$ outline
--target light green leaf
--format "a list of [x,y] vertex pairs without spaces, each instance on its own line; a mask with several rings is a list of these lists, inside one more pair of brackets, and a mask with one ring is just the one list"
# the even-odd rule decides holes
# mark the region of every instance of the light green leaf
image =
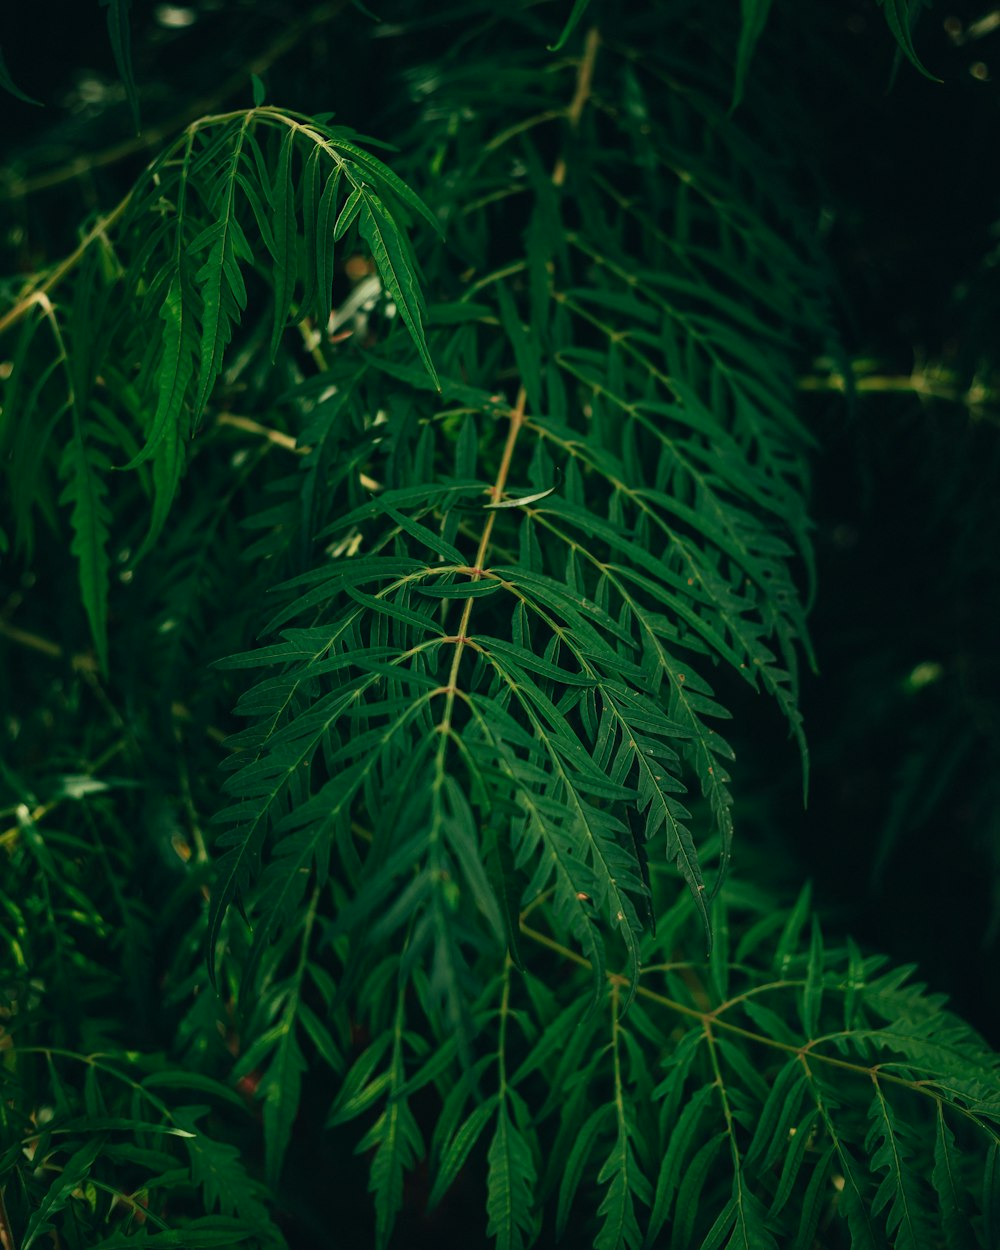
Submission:
[[292,168],[295,132],[289,130],[282,143],[272,189],[274,255],[274,319],[271,343],[271,360],[275,359],[283,330],[287,321],[295,289],[297,259],[296,254],[296,223]]
[[334,225],[332,234],[333,242],[339,242],[359,215],[363,204],[363,189],[359,186],[355,186],[341,208]]
[[283,1162],[290,1140],[301,1097],[302,1076],[306,1072],[307,1066],[295,1035],[295,1011],[287,1011],[283,1020],[278,1044],[258,1088],[258,1094],[263,1100],[263,1110],[265,1153],[265,1174],[271,1191],[277,1192]]
[[619,1129],[613,1148],[598,1174],[598,1183],[609,1185],[598,1210],[604,1221],[594,1241],[595,1250],[634,1250],[641,1245],[643,1240],[635,1208],[636,1198],[648,1204],[652,1198],[651,1189],[636,1160],[631,1139],[634,1132],[629,1116],[620,1117]]
[[886,1225],[897,1250],[921,1250],[934,1241],[933,1228],[924,1203],[923,1185],[911,1162],[912,1146],[905,1140],[902,1123],[897,1117],[881,1085],[877,1084],[869,1109],[869,1132],[865,1143],[872,1171],[884,1173],[871,1204],[873,1213],[885,1212]]
[[157,406],[143,449],[123,468],[134,469],[153,456],[169,433],[178,436],[181,426],[181,416],[194,370],[194,346],[193,315],[185,300],[180,270],[172,277],[159,312],[160,319],[164,322],[162,355],[156,371]]
[[520,1250],[531,1241],[530,1234],[534,1224],[533,1211],[533,1193],[536,1176],[534,1161],[528,1142],[509,1114],[506,1100],[501,1100],[496,1127],[488,1152],[487,1205],[488,1222],[487,1235],[496,1238],[496,1250]]
[[422,324],[424,309],[422,296],[407,251],[407,247],[396,226],[386,213],[381,201],[375,193],[365,188],[357,188],[363,202],[359,220],[360,233],[368,244],[384,286],[392,298],[416,346],[422,362],[437,389],[442,388],[428,350]]
[[427,1209],[433,1209],[451,1186],[495,1111],[497,1104],[497,1095],[492,1095],[483,1102],[479,1104],[454,1134],[443,1152],[438,1173],[427,1201]]
[[886,21],[899,47],[911,63],[919,72],[932,81],[938,82],[942,81],[927,70],[918,57],[913,41],[912,33],[919,10],[924,6],[926,0],[877,0],[883,9]]
[[102,475],[109,467],[105,456],[86,441],[84,428],[75,421],[74,435],[66,446],[61,465],[61,476],[67,481],[59,502],[72,504],[71,521],[73,532],[71,551],[77,557],[82,601],[88,618],[100,668],[106,674],[109,664],[107,626],[110,559],[107,551],[111,514],[107,502],[107,486]]
[[368,175],[364,181],[375,186],[381,186],[387,189],[399,200],[417,213],[443,238],[442,224],[419,196],[387,166],[370,153],[345,139],[342,135],[336,134],[333,138],[334,144],[339,151],[348,153],[356,164]]
[[121,77],[131,112],[134,130],[138,133],[140,129],[139,100],[132,66],[131,47],[128,12],[132,0],[101,0],[101,6],[107,8],[107,24],[116,66]]
[[484,505],[484,510],[511,508],[525,506],[545,498],[555,492],[558,487],[554,486],[547,489],[509,500],[504,500]]
[[969,1201],[963,1175],[963,1161],[953,1133],[946,1121],[944,1103],[938,1102],[936,1106],[936,1123],[932,1180],[940,1205],[941,1225],[945,1235],[948,1250],[976,1250],[977,1242],[968,1215]]
[[[334,251],[334,223],[342,170],[338,166],[327,178],[316,210],[315,233],[315,262],[317,293],[317,314],[321,325],[324,329],[330,313]],[[307,220],[312,209],[307,204],[304,210]]]
[[594,1110],[573,1137],[573,1145],[563,1165],[559,1191],[556,1219],[556,1238],[561,1241],[578,1190],[603,1121],[607,1118],[611,1108],[605,1104]]
[[194,1134],[184,1142],[190,1159],[192,1179],[201,1187],[205,1209],[210,1212],[217,1207],[225,1215],[236,1215],[253,1229],[256,1234],[280,1245],[283,1239],[272,1221],[266,1205],[266,1190],[246,1172],[240,1149],[228,1143],[214,1140],[198,1128],[196,1120],[206,1114],[207,1107],[192,1107],[174,1111],[175,1123]]
[[802,1201],[800,1222],[792,1250],[812,1250],[818,1225],[830,1192],[830,1170],[835,1149],[831,1146],[826,1149],[814,1166]]
[[13,81],[1,51],[0,53],[0,87],[23,102],[40,107],[44,107],[40,101],[29,96],[19,89]]
[[732,107],[735,108],[742,100],[748,71],[756,46],[765,28],[771,5],[771,0],[741,0],[741,28],[736,63]]
[[726,1132],[719,1132],[703,1143],[693,1155],[689,1162],[678,1190],[674,1220],[674,1236],[680,1246],[689,1244],[693,1227],[699,1210],[701,1195],[708,1173],[720,1148],[727,1137]]
[[[391,1236],[397,1214],[402,1205],[403,1175],[423,1153],[422,1139],[415,1119],[406,1099],[390,1093],[386,1108],[356,1148],[360,1152],[376,1149],[371,1165],[369,1188],[375,1198],[376,1230],[376,1250],[385,1250]],[[402,1069],[398,1054],[392,1067],[394,1085],[402,1085]]]
[[75,1190],[84,1183],[94,1163],[101,1151],[103,1140],[101,1136],[96,1136],[73,1153],[58,1173],[39,1204],[29,1216],[21,1246],[22,1250],[29,1250],[41,1236],[54,1228],[53,1218],[66,1206]]
[[558,39],[555,44],[549,46],[548,50],[554,52],[560,51],[564,47],[589,6],[590,0],[574,0],[573,8]]

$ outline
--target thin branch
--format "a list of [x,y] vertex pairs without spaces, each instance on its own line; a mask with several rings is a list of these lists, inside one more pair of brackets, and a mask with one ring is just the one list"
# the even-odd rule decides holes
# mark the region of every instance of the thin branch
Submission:
[[586,36],[583,56],[578,73],[575,93],[568,111],[568,118],[571,126],[574,130],[579,124],[583,111],[592,89],[593,72],[600,40],[600,34],[597,27],[592,27]]
[[[65,657],[65,649],[51,640],[35,633],[15,627],[0,617],[0,635],[15,643],[39,652],[56,660]],[[96,671],[97,666],[95,657],[89,652],[74,653],[70,659],[71,666],[76,672],[86,673]],[[190,722],[194,720],[193,714],[186,706],[175,701],[171,706],[171,714],[177,721]],[[208,724],[204,728],[207,736],[220,744],[229,736],[226,732]]]
[[[508,476],[518,435],[523,427],[527,394],[523,385],[519,390],[515,406],[511,411],[507,438],[495,481],[491,489],[491,502],[496,503],[502,499]],[[446,703],[439,730],[445,737],[450,732],[457,687],[457,679],[462,656],[467,640],[468,627],[474,599],[470,597],[465,600],[461,619],[457,632],[454,655],[446,689]],[[473,582],[481,580],[491,537],[497,515],[497,511],[490,511],[484,524],[471,576]]]
[[[273,444],[296,455],[305,456],[312,452],[313,448],[309,445],[300,445],[293,436],[264,425],[251,418],[223,412],[216,417],[216,423],[239,429],[266,439]],[[358,476],[359,483],[365,490],[378,491],[382,490],[382,484],[361,471]]]
[[[48,639],[29,631],[20,629],[10,624],[0,617],[0,635],[15,643],[37,651],[56,659],[61,658],[64,654],[64,649],[58,644]],[[76,659],[85,660],[89,657],[82,655],[74,658],[74,667],[76,667]]]
[[[39,652],[55,659],[65,658],[66,653],[64,648],[50,639],[30,631],[21,629],[11,624],[0,616],[0,635],[12,642]],[[69,661],[73,670],[82,674],[97,673],[97,660],[91,652],[79,652],[71,655]]]
[[[908,1079],[886,1071],[883,1064],[867,1065],[846,1060],[812,1049],[818,1042],[845,1035],[839,1034],[813,1039],[800,1045],[788,1043],[719,1018],[718,1009],[703,1011],[637,984],[635,990],[637,995],[662,1006],[674,1013],[698,1022],[707,1033],[712,1028],[742,1037],[754,1043],[789,1054],[803,1062],[806,1057],[817,1062],[871,1078],[876,1073],[880,1079],[915,1091],[940,1101],[940,1096],[920,1081]],[[584,969],[593,970],[591,961],[545,934],[525,924],[522,917],[519,930],[525,937]],[[623,974],[605,971],[605,979],[614,986],[624,987],[631,984]],[[955,1110],[968,1114],[962,1107],[949,1103]]]
[[33,307],[46,301],[48,293],[76,266],[93,243],[106,235],[109,229],[116,224],[126,211],[134,193],[134,188],[123,198],[113,210],[99,220],[70,255],[63,259],[37,286],[29,287],[15,305],[0,317],[0,334],[19,322]]
[[312,450],[309,446],[299,446],[297,440],[292,436],[264,425],[251,418],[229,413],[221,413],[215,419],[217,424],[239,429],[266,439],[273,444],[296,455],[305,456]]
[[836,370],[826,374],[810,374],[798,378],[798,389],[803,391],[845,393],[851,390],[859,394],[908,394],[930,399],[936,399],[964,407],[978,415],[997,415],[989,410],[988,405],[1000,401],[1000,393],[979,381],[965,387],[958,385],[953,374],[946,370],[915,369],[909,374],[855,374],[849,379]]
[[[596,57],[600,41],[599,31],[594,26],[587,34],[583,56],[579,64],[574,94],[566,113],[571,129],[576,129],[590,94]],[[525,387],[521,385],[514,407],[511,411],[508,435],[494,484],[491,489],[491,503],[500,503],[505,488],[517,439],[524,425],[527,394]],[[445,710],[438,728],[444,738],[450,734],[460,663],[466,642],[473,603],[471,596],[465,602],[458,630],[454,656],[446,690]],[[491,510],[485,523],[474,564],[473,581],[477,581],[482,575],[497,513]],[[564,156],[559,156],[552,173],[552,183],[559,187],[565,179],[566,167]]]
[[[576,131],[592,89],[593,73],[600,41],[600,35],[597,27],[592,27],[586,37],[583,56],[579,65],[575,93],[566,114],[571,129]],[[551,180],[554,186],[559,187],[564,183],[567,169],[564,156],[560,156],[554,167]]]
[[[171,715],[176,721],[186,723],[194,723],[195,718],[192,712],[183,704],[175,701],[171,706]],[[211,725],[206,725],[199,719],[197,723],[203,728],[207,737],[219,744],[223,744],[230,735],[225,731]]]

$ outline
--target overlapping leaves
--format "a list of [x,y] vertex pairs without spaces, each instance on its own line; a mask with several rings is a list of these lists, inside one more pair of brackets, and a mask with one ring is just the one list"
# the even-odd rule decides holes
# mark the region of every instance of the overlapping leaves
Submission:
[[[160,1059],[122,1053],[83,1054],[23,1045],[9,1049],[11,1059],[3,1074],[5,1104],[0,1171],[6,1193],[5,1228],[23,1228],[23,1247],[44,1244],[58,1226],[96,1247],[141,1244],[194,1247],[249,1243],[270,1250],[286,1245],[267,1209],[265,1188],[248,1173],[238,1150],[203,1122],[222,1105],[246,1114],[233,1090],[209,1077],[172,1068]],[[41,1113],[37,1100],[39,1088],[47,1088],[52,1103]],[[178,1100],[193,1096],[211,1100],[194,1105]],[[191,1219],[192,1200],[206,1215]],[[23,1167],[25,1155],[34,1165]]]
[[[681,957],[693,937],[690,902],[682,900],[662,914],[662,937],[645,943],[648,964],[627,1017],[622,1017],[622,984],[611,976],[599,1011],[588,1014],[576,997],[589,970],[570,971],[572,954],[526,921],[521,941],[547,943],[564,958],[563,973],[571,979],[554,998],[543,981],[508,970],[482,989],[477,1007],[484,1023],[491,1001],[503,1022],[499,1033],[481,1032],[472,1061],[459,1070],[454,1049],[409,1057],[407,1091],[432,1083],[441,1099],[440,1119],[428,1152],[436,1202],[479,1140],[489,1140],[489,1211],[492,1230],[506,1246],[530,1245],[542,1220],[597,1246],[812,1246],[817,1235],[840,1240],[842,1222],[852,1245],[985,1246],[1000,1109],[1000,1076],[995,1055],[903,969],[886,971],[884,959],[826,946],[816,925],[807,930],[808,892],[791,912],[775,912],[764,896],[730,906],[746,936],[733,956],[718,948],[708,963]],[[361,1052],[348,1073],[336,1119],[343,1120],[380,1101],[400,1079],[381,1044]],[[655,893],[667,884],[661,868],[652,869]],[[730,917],[718,906],[715,922],[725,928]],[[521,1161],[516,1169],[503,1162],[511,1150]]]
[[[594,148],[578,171],[552,178],[528,125],[499,134],[474,172],[485,222],[468,213],[454,219],[454,248],[468,260],[506,197],[528,191],[524,249],[447,305],[448,335],[436,333],[443,387],[437,399],[398,336],[356,360],[369,377],[348,402],[358,432],[371,427],[364,411],[379,406],[380,436],[365,465],[377,495],[330,525],[329,535],[350,535],[352,556],[323,560],[284,592],[301,594],[270,623],[286,638],[230,663],[278,667],[239,707],[258,722],[236,742],[251,753],[228,786],[238,801],[223,818],[234,824],[213,905],[213,943],[228,904],[246,889],[270,828],[322,856],[358,820],[374,834],[371,862],[392,868],[361,874],[355,912],[367,914],[415,871],[407,896],[417,910],[429,906],[442,869],[495,930],[498,907],[477,877],[483,847],[474,826],[506,825],[512,863],[529,877],[528,897],[553,886],[558,912],[599,968],[601,914],[624,941],[635,973],[646,888],[642,878],[645,844],[662,836],[705,914],[705,885],[682,799],[687,768],[693,770],[729,856],[728,747],[710,721],[725,714],[700,671],[705,657],[728,665],[775,696],[801,740],[795,685],[795,647],[806,631],[789,561],[797,548],[808,559],[798,428],[788,404],[788,339],[768,326],[775,312],[764,293],[759,324],[726,291],[755,290],[757,259],[804,263],[762,215],[719,199],[690,167],[674,175],[676,158],[632,69],[604,52],[608,80],[626,91],[631,121],[614,114],[629,140],[644,145],[650,186],[672,185],[678,229],[651,228],[635,255],[636,196],[623,193],[615,149]],[[689,239],[699,221],[698,233],[737,231],[710,279]],[[419,759],[431,782],[403,800],[383,798]],[[524,188],[510,182],[508,145],[515,143],[527,174]],[[472,190],[460,185],[439,212],[452,217]],[[447,112],[450,67],[444,66],[434,110]],[[572,202],[581,217],[577,230],[562,220]],[[456,785],[475,821],[448,796]],[[634,832],[624,816],[631,808],[642,817]],[[524,387],[516,405],[507,376]],[[341,389],[350,361],[332,375]],[[456,283],[438,263],[441,283]]]
[[[74,412],[77,432],[67,443],[60,472],[69,480],[63,502],[76,501],[70,516],[84,599],[99,657],[105,664],[109,537],[101,511],[110,468],[143,468],[140,485],[151,498],[150,525],[138,557],[152,548],[163,529],[184,469],[188,445],[213,397],[232,340],[247,309],[248,284],[265,280],[272,288],[272,356],[288,323],[304,324],[318,343],[330,313],[335,248],[352,228],[360,232],[426,368],[434,375],[423,332],[424,308],[405,228],[415,216],[435,224],[424,205],[386,166],[355,143],[353,134],[308,118],[265,107],[198,120],[156,160],[126,199],[89,237],[71,305],[61,306],[58,289],[48,295],[65,268],[37,280],[8,312],[4,323],[24,322],[7,386],[0,441],[31,438],[29,483],[14,487],[16,541],[29,547],[47,462],[58,462],[60,416]],[[119,458],[116,464],[80,433],[90,427],[92,405]],[[137,378],[117,365],[122,358],[143,363]],[[60,401],[51,396],[58,387],[60,362],[67,373]],[[112,232],[116,239],[103,259],[98,249]],[[34,424],[39,408],[45,416],[40,438]],[[51,337],[36,332],[45,321],[54,328]],[[55,363],[44,357],[55,337]],[[91,394],[96,377],[101,376],[100,395]],[[68,358],[62,341],[73,335]]]
[[[425,1007],[466,1055],[474,1043],[481,969],[507,948],[518,965],[531,962],[518,935],[520,909],[542,901],[558,936],[576,947],[591,968],[591,1006],[597,1005],[609,967],[625,975],[618,1008],[626,1022],[641,972],[643,935],[654,929],[649,857],[675,862],[708,932],[709,897],[686,792],[693,779],[720,845],[720,883],[731,851],[730,748],[714,726],[727,715],[706,678],[706,665],[724,664],[778,701],[800,741],[795,653],[806,634],[792,560],[809,562],[800,429],[789,404],[792,333],[786,308],[757,277],[762,262],[800,274],[809,258],[783,236],[766,198],[728,200],[694,153],[677,153],[647,85],[613,48],[599,53],[600,87],[577,135],[554,132],[569,154],[553,171],[542,132],[573,87],[569,73],[532,89],[552,96],[550,110],[501,130],[474,161],[463,149],[471,140],[446,125],[451,90],[467,90],[463,65],[434,66],[435,100],[412,156],[415,170],[444,141],[471,181],[436,189],[452,253],[434,248],[423,267],[449,302],[430,305],[428,342],[439,373],[439,391],[405,336],[383,332],[361,352],[346,351],[325,376],[341,448],[358,447],[350,472],[310,452],[288,487],[325,503],[311,568],[283,584],[259,646],[221,662],[224,669],[265,671],[236,707],[251,723],[235,737],[208,936],[213,967],[224,966],[240,903],[251,926],[245,985],[255,983],[272,940],[287,952],[308,922],[312,886],[334,889],[347,1000],[375,975],[384,995],[426,969]],[[607,1202],[608,1245],[636,1239],[630,1202],[646,1190],[635,1154],[641,1130],[620,1110]],[[503,1176],[531,1114],[500,1102],[490,1175]],[[607,121],[640,151],[636,169],[624,179],[618,148],[597,141]],[[511,1202],[505,1235],[513,1246],[530,1234],[522,1197]],[[523,195],[523,233],[510,236],[502,224],[511,198]],[[804,290],[798,315],[820,333],[823,307]],[[306,383],[288,402],[312,413],[316,389]],[[669,104],[698,120],[710,105],[695,98]],[[293,1064],[283,1090],[293,1104],[300,1097]],[[645,214],[644,197],[662,202],[656,224]],[[303,1030],[289,1017],[282,1039]],[[375,974],[395,958],[395,977]]]

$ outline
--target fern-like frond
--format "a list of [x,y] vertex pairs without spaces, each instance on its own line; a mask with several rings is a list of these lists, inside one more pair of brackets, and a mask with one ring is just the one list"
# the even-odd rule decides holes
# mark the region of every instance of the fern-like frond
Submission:
[[933,1235],[925,1194],[913,1168],[914,1144],[908,1143],[888,1098],[876,1079],[875,1091],[869,1111],[870,1129],[866,1144],[873,1170],[883,1175],[872,1202],[872,1210],[876,1215],[884,1210],[887,1229],[900,1250],[915,1250],[919,1246],[926,1245]]
[[[787,940],[771,926],[771,934],[742,955],[750,964],[713,977],[708,967],[679,961],[676,930],[658,965],[649,950],[631,1018],[649,1041],[658,1020],[675,1031],[664,1053],[665,1078],[652,1090],[652,1104],[660,1110],[661,1146],[651,1156],[623,1153],[619,1135],[610,1157],[620,1178],[637,1174],[635,1191],[650,1208],[644,1238],[653,1245],[668,1220],[675,1243],[702,1247],[808,1245],[820,1219],[845,1218],[854,1245],[977,1245],[978,1194],[1000,1110],[997,1061],[983,1043],[916,985],[901,989],[902,974],[891,979],[910,1004],[907,1023],[886,1000],[877,958],[864,958],[850,973],[846,954],[826,951],[818,941]],[[599,1174],[591,1157],[594,1140],[615,1122],[606,1106],[579,1129],[579,1148],[566,1175],[576,1206],[588,1204],[579,1168],[599,1182],[613,1175],[610,1161]],[[825,990],[811,1026],[788,1027],[796,1001],[819,979]],[[848,992],[872,1027],[842,1029],[842,1001]],[[618,1070],[614,1029],[599,1066],[611,1081]],[[763,971],[783,941],[787,952],[786,972],[778,979]],[[921,1051],[925,1029],[947,1046],[932,1053]],[[629,1206],[604,1200],[601,1215],[614,1210],[626,1221]],[[557,1064],[545,1064],[546,1081],[567,1080]],[[626,1244],[630,1235],[625,1221],[609,1244]],[[913,1045],[924,1059],[915,1069],[904,1055]],[[716,998],[709,986],[726,981],[726,997]],[[958,1064],[968,1076],[940,1078]],[[873,1033],[881,1040],[877,1057],[870,1048]],[[638,1062],[638,1048],[628,1046],[629,1063]],[[525,925],[529,941],[545,936]],[[648,1125],[637,1140],[648,1142]]]
[[[273,291],[272,354],[288,321],[326,324],[330,309],[333,250],[349,228],[362,233],[387,291],[433,376],[423,328],[424,309],[416,278],[416,261],[404,233],[411,212],[434,221],[424,204],[382,163],[353,141],[354,135],[278,109],[263,107],[196,121],[155,160],[133,190],[52,278],[38,281],[7,315],[5,325],[27,318],[11,374],[6,420],[15,430],[28,431],[33,410],[53,377],[66,377],[65,403],[48,405],[58,415],[73,407],[81,431],[89,421],[90,389],[99,374],[109,394],[104,419],[118,424],[110,445],[132,470],[153,459],[153,474],[142,483],[152,495],[152,517],[137,558],[147,555],[161,534],[185,467],[186,445],[200,423],[222,373],[229,346],[242,321],[256,271],[263,272]],[[104,476],[115,456],[100,468],[79,430],[70,487],[77,504],[73,518],[86,610],[104,664],[106,596],[98,551],[108,537],[97,535],[98,497],[105,493]],[[77,265],[75,337],[64,343],[59,311],[48,294]],[[125,5],[115,0],[109,10],[119,63],[128,86]],[[54,359],[39,366],[37,327],[47,321],[53,329]],[[47,453],[56,422],[47,423],[28,458],[38,464]],[[120,355],[144,362],[137,381],[127,377],[115,365]],[[16,541],[29,543],[31,520],[19,506]],[[276,147],[276,168],[272,179],[264,146]],[[137,448],[128,423],[137,420],[144,442]],[[115,231],[113,260],[98,254]],[[37,469],[26,481],[38,491]],[[300,286],[309,301],[294,302]]]
[[494,1131],[488,1153],[487,1235],[495,1237],[497,1247],[503,1250],[521,1250],[530,1236],[534,1222],[532,1214],[532,1190],[535,1179],[535,1168],[530,1147],[522,1130],[511,1113],[508,1099],[501,1099]]
[[[160,1058],[108,1053],[85,1055],[63,1049],[19,1046],[17,1066],[6,1071],[3,1173],[35,1198],[23,1227],[22,1246],[42,1245],[82,1193],[87,1195],[88,1213],[98,1218],[95,1245],[211,1246],[246,1242],[276,1250],[287,1244],[268,1213],[263,1186],[247,1172],[238,1150],[199,1123],[210,1113],[240,1102],[230,1089],[208,1077],[173,1069]],[[34,1167],[23,1169],[17,1133],[31,1128],[32,1120],[25,1114],[40,1071],[45,1071],[58,1092],[55,1109],[30,1134]],[[108,1161],[128,1160],[131,1176],[143,1178],[133,1197],[106,1180]],[[213,1105],[185,1106],[175,1104],[171,1092],[186,1088],[210,1097]],[[189,1219],[182,1213],[194,1193],[199,1193],[206,1213],[218,1209],[222,1216]],[[7,1183],[7,1202],[15,1212],[21,1208],[22,1197]],[[74,1069],[86,1074],[81,1092],[72,1078]]]
[[[616,130],[644,152],[635,186],[623,178],[616,150],[596,144],[586,161],[545,170],[536,117],[497,134],[473,168],[482,209],[458,213],[470,189],[455,185],[437,211],[466,270],[460,285],[446,255],[426,266],[455,298],[428,340],[441,391],[429,379],[410,249],[402,235],[381,241],[381,194],[411,208],[411,194],[385,177],[379,197],[351,177],[356,154],[343,140],[337,168],[350,181],[341,219],[356,217],[407,336],[394,334],[388,308],[381,340],[327,371],[342,440],[350,422],[371,499],[361,504],[358,478],[326,464],[327,554],[280,591],[285,601],[267,627],[283,638],[225,663],[268,670],[237,708],[254,723],[238,737],[211,921],[213,960],[229,904],[246,896],[269,844],[301,865],[354,861],[357,825],[372,835],[338,923],[365,959],[415,916],[414,948],[433,949],[436,984],[456,1025],[465,1013],[461,951],[481,923],[496,936],[520,902],[545,894],[591,964],[599,991],[609,934],[623,952],[629,986],[636,984],[648,899],[643,857],[656,846],[679,866],[708,929],[708,895],[684,790],[693,775],[722,843],[717,889],[731,853],[730,749],[712,722],[726,716],[703,672],[720,662],[775,698],[806,753],[796,701],[796,646],[805,639],[804,613],[791,570],[796,551],[809,560],[802,499],[804,436],[789,406],[789,338],[729,296],[730,281],[755,292],[758,261],[798,268],[803,261],[767,218],[767,207],[725,200],[691,153],[680,157],[637,69],[588,39],[571,125]],[[526,189],[525,243],[501,263],[478,255],[503,196]],[[636,234],[635,204],[642,190],[662,201],[665,179],[678,229]],[[510,872],[484,876],[485,830],[525,881],[521,900],[506,895]],[[723,238],[724,283],[706,278],[699,248]],[[438,111],[464,75],[446,60],[437,70]],[[257,941],[264,941],[292,915],[297,886],[286,909],[261,915]],[[524,163],[524,188],[510,184],[510,147]],[[571,82],[551,74],[552,117]],[[258,109],[240,126],[292,124]],[[440,138],[436,112],[411,159]],[[277,157],[286,206],[290,140]],[[625,90],[630,108],[611,107],[614,91]],[[630,809],[641,813],[641,836],[628,823]],[[322,181],[309,155],[307,184]],[[670,102],[697,115],[699,102]],[[659,263],[666,237],[672,262]]]
[[607,1187],[597,1213],[604,1219],[594,1243],[597,1250],[632,1250],[641,1245],[643,1240],[637,1215],[637,1202],[649,1206],[652,1201],[652,1188],[639,1164],[635,1151],[635,1142],[638,1135],[635,1109],[630,1091],[625,1087],[624,1064],[627,1045],[619,1015],[620,1001],[617,992],[611,995],[614,1094],[613,1098],[615,1133],[612,1149],[597,1175],[598,1184]]
[[66,484],[58,502],[72,505],[71,520],[73,535],[71,550],[78,559],[81,597],[89,622],[101,670],[106,671],[108,666],[107,614],[110,558],[108,553],[110,512],[106,499],[107,491],[104,475],[110,467],[107,455],[97,447],[92,437],[93,427],[77,422],[63,456],[61,474]]

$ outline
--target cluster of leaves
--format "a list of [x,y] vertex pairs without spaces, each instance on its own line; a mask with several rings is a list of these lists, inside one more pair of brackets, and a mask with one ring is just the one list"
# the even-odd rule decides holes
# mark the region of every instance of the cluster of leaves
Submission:
[[[535,5],[507,14],[473,2],[455,15],[447,47],[417,6],[398,5],[399,156],[392,171],[351,131],[264,103],[195,120],[62,263],[12,295],[0,320],[12,343],[0,432],[9,501],[3,515],[19,560],[59,548],[64,512],[93,649],[37,711],[24,699],[7,727],[10,877],[3,890],[5,1047],[0,1233],[25,1248],[53,1230],[65,1246],[281,1244],[302,1232],[288,1195],[297,1133],[322,1099],[320,1138],[369,1156],[377,1246],[387,1245],[405,1203],[405,1178],[427,1159],[430,1209],[470,1172],[485,1178],[487,1235],[515,1250],[553,1232],[609,1250],[669,1239],[674,1246],[987,1246],[997,1234],[999,1080],[990,1049],[902,971],[823,938],[805,892],[793,908],[727,878],[734,828],[722,685],[765,692],[784,715],[808,775],[797,682],[814,571],[805,494],[809,436],[794,412],[797,357],[830,337],[826,269],[776,160],[730,117],[731,70],[707,48],[696,85],[685,6],[666,4],[585,29],[579,1],[560,40]],[[737,95],[768,5],[745,5]],[[15,629],[10,637],[58,658],[61,644]],[[244,728],[218,732],[233,702]]]
[[[657,1244],[665,1227],[674,1246],[804,1246],[840,1244],[836,1221],[843,1216],[852,1245],[938,1245],[976,1245],[981,1202],[983,1246],[997,1234],[991,1186],[996,1162],[996,1057],[923,986],[907,984],[913,969],[885,970],[881,957],[864,958],[852,942],[837,951],[827,949],[804,892],[790,913],[776,915],[766,894],[733,890],[733,904],[715,910],[721,941],[707,965],[675,958],[692,909],[684,903],[667,910],[635,1000],[625,1014],[626,983],[614,976],[600,1012],[589,1013],[581,994],[554,1002],[549,986],[529,974],[512,991],[512,964],[481,994],[480,1011],[499,1014],[499,1047],[442,1089],[443,1109],[429,1149],[438,1170],[431,1201],[442,1194],[488,1129],[488,1207],[500,1244],[520,1245],[537,1233],[537,1194],[550,1198],[557,1238],[569,1227],[598,1246]],[[381,1089],[373,1046],[348,1074],[333,1117],[360,1114]],[[408,1079],[405,1095],[439,1074],[442,1060],[435,1056]],[[732,951],[727,936],[736,922],[744,935]],[[572,1224],[579,1205],[587,1207],[587,1220]],[[525,936],[543,937],[526,921]],[[572,953],[548,941],[564,960]],[[934,1077],[943,1063],[953,1075]]]
[[[406,241],[384,203],[394,196],[419,211],[422,204],[388,168],[321,118],[301,118],[267,106],[199,119],[151,165],[142,179],[111,213],[97,221],[80,245],[73,303],[52,303],[47,292],[63,277],[59,269],[25,293],[4,320],[21,323],[12,363],[2,438],[18,544],[31,549],[35,512],[52,512],[59,477],[67,482],[57,502],[72,504],[73,552],[79,559],[81,598],[87,611],[101,668],[106,671],[110,523],[108,474],[114,452],[129,457],[120,469],[147,467],[141,484],[152,500],[149,529],[136,554],[137,561],[157,543],[184,467],[185,450],[218,379],[223,358],[249,301],[244,270],[267,256],[273,295],[272,360],[288,319],[299,271],[306,276],[295,318],[313,317],[324,325],[331,307],[333,244],[355,226],[370,247],[405,320],[421,346],[420,302]],[[305,256],[297,256],[296,200],[305,202]],[[114,374],[114,359],[129,362],[127,370]],[[264,153],[273,138],[272,160]]]

